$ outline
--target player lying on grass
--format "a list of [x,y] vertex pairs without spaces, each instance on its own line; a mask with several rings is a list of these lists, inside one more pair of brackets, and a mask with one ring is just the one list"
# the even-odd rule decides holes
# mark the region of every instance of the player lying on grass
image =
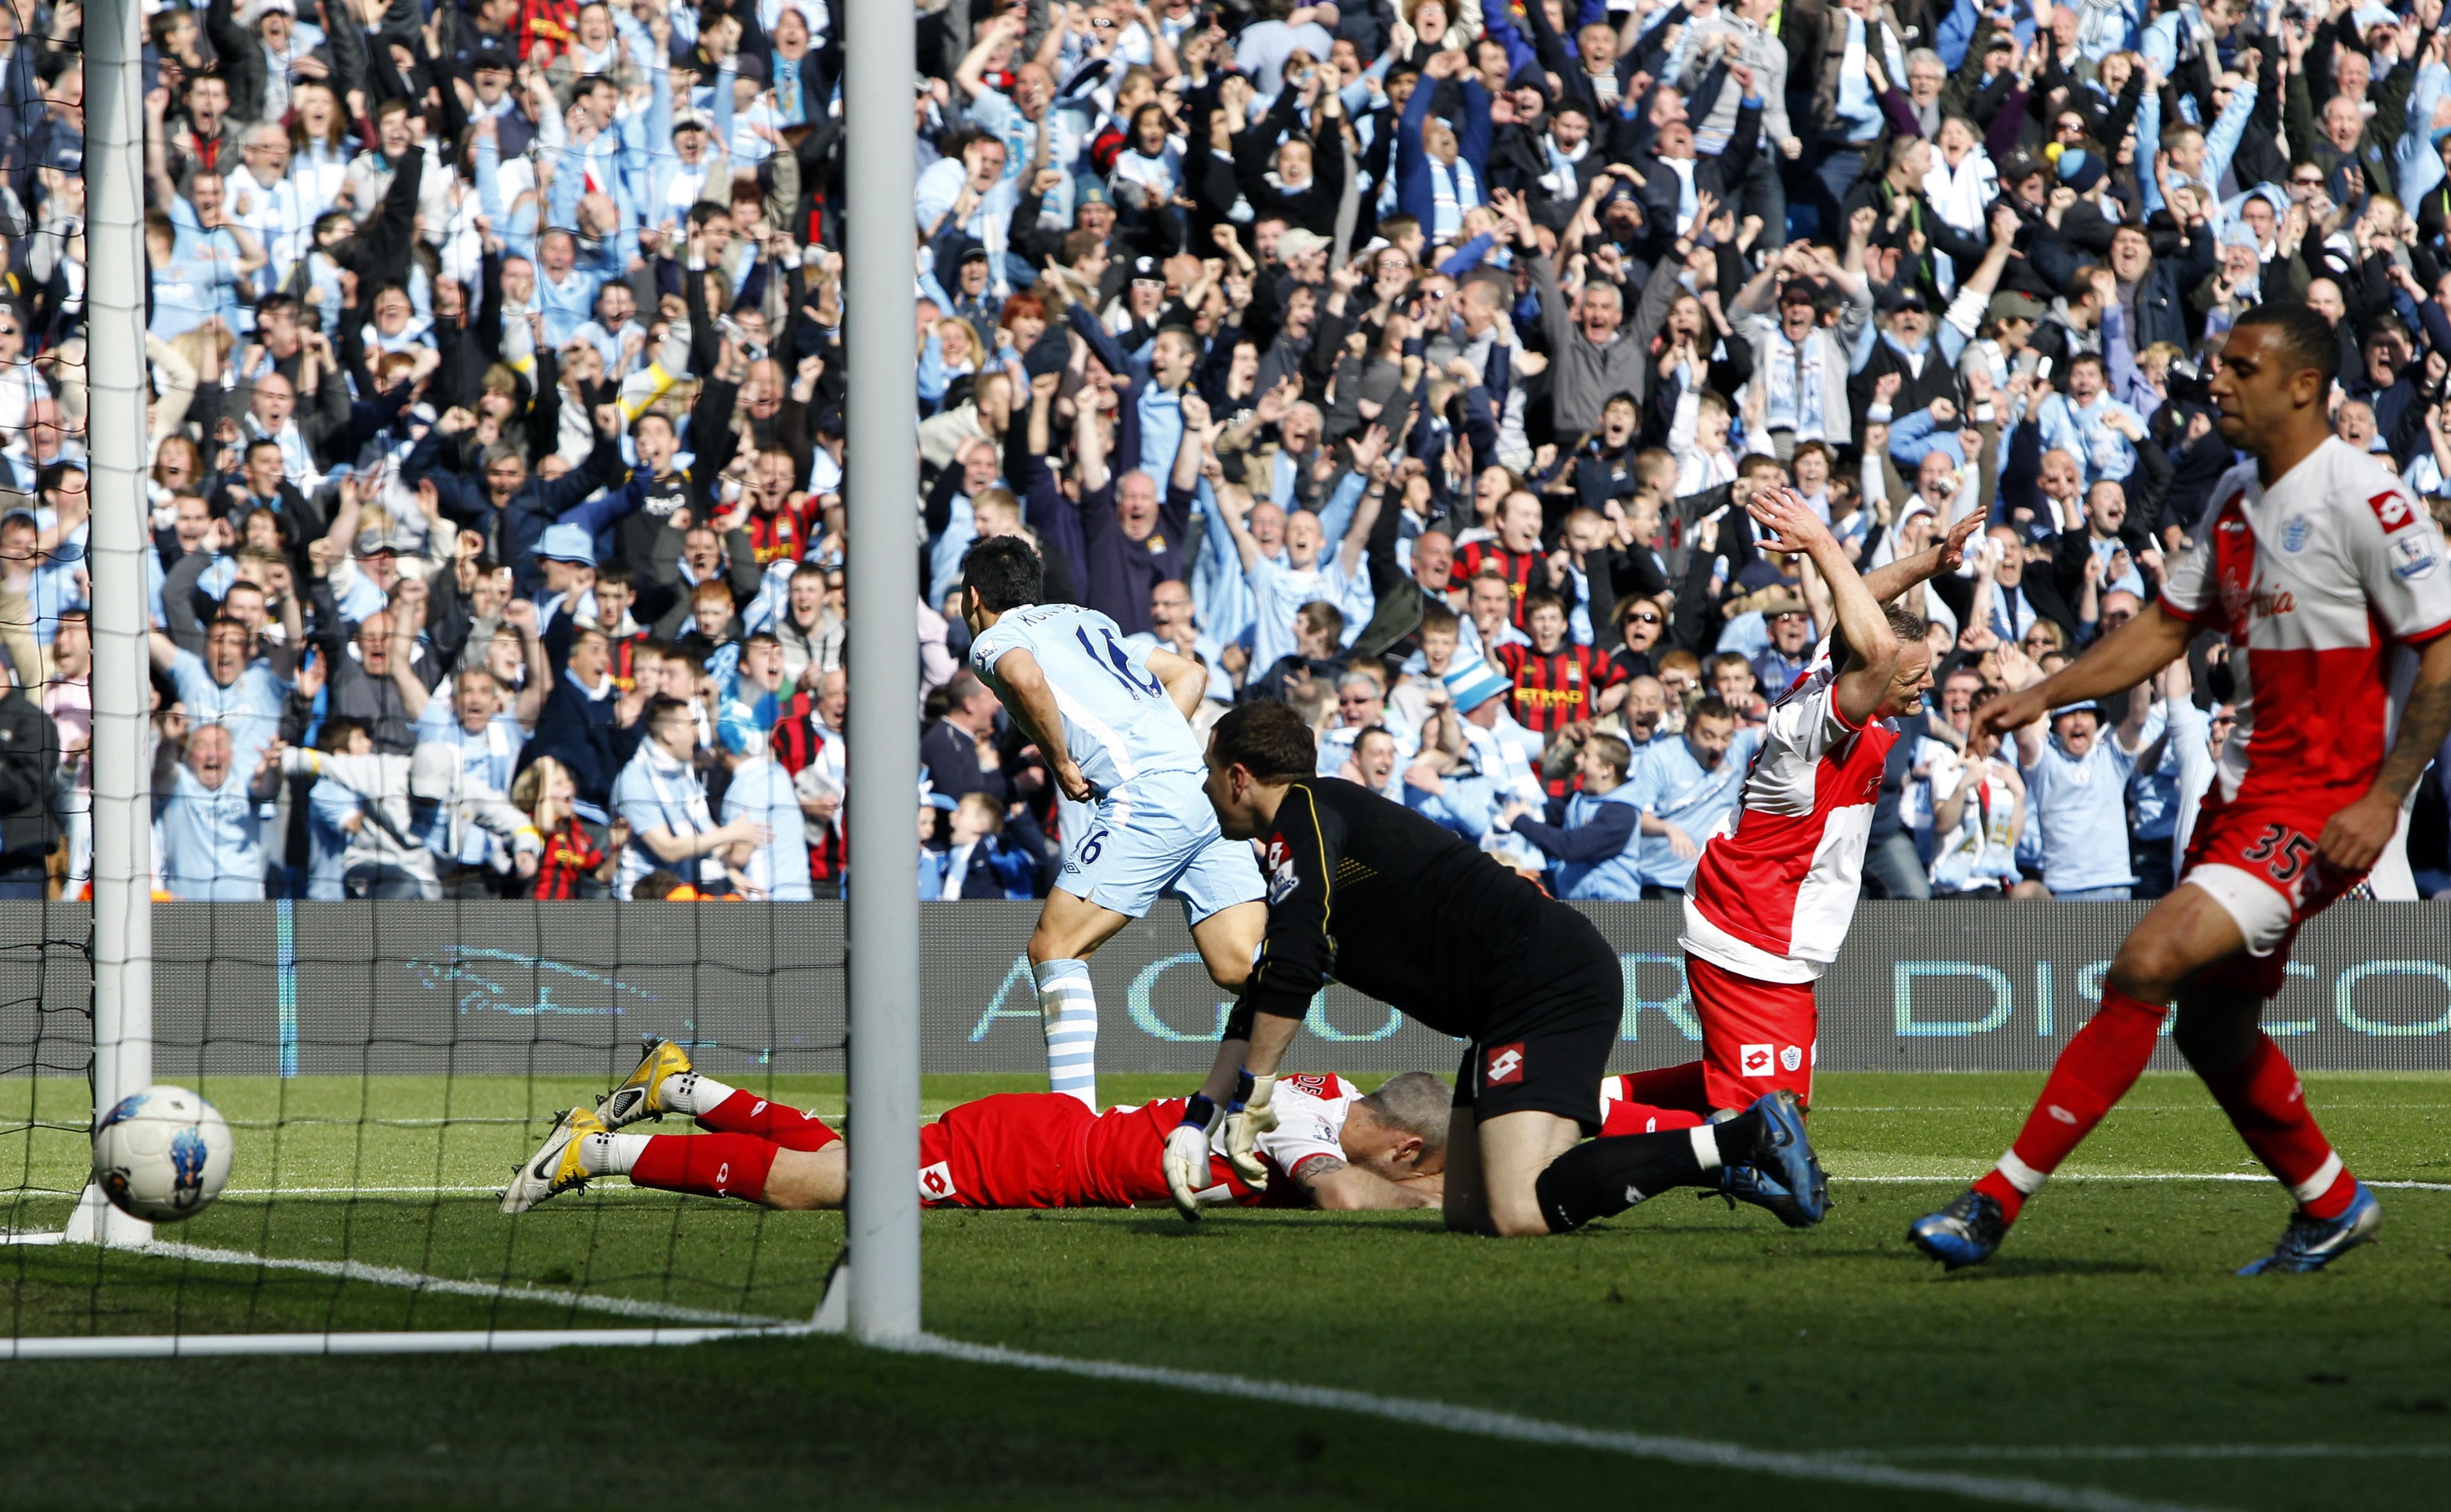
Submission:
[[[814,1117],[696,1072],[682,1048],[667,1040],[652,1043],[636,1071],[597,1109],[571,1109],[535,1156],[515,1173],[501,1210],[514,1214],[600,1175],[622,1174],[637,1185],[699,1195],[734,1197],[781,1211],[843,1207],[847,1190],[847,1153],[838,1134]],[[1183,1118],[1183,1098],[1092,1114],[1070,1094],[1002,1094],[957,1106],[921,1130],[918,1183],[924,1206],[985,1209],[1119,1208],[1167,1202],[1170,1196],[1162,1167],[1165,1140]],[[1433,1207],[1441,1202],[1449,1089],[1438,1076],[1407,1072],[1367,1095],[1337,1076],[1288,1076],[1277,1086],[1278,1125],[1256,1143],[1262,1179],[1247,1183],[1224,1157],[1221,1130],[1210,1182],[1198,1192],[1199,1204],[1373,1210]],[[625,1134],[624,1127],[668,1114],[691,1115],[705,1133],[684,1135]]]
[[[1207,1080],[1168,1139],[1169,1192],[1186,1214],[1222,1125],[1229,1159],[1246,1181],[1265,1175],[1254,1147],[1279,1116],[1273,1105],[1276,1064],[1328,976],[1401,1009],[1426,1026],[1467,1041],[1448,1129],[1443,1213],[1451,1229],[1515,1236],[1566,1231],[1673,1187],[1722,1186],[1725,1167],[1758,1166],[1778,1188],[1781,1217],[1800,1227],[1820,1221],[1827,1197],[1792,1093],[1771,1093],[1724,1123],[1578,1141],[1602,1130],[1599,1088],[1619,1030],[1625,994],[1618,957],[1587,918],[1419,814],[1349,781],[1317,777],[1314,734],[1297,712],[1265,702],[1234,708],[1212,730],[1207,792],[1226,837],[1262,840],[1269,881],[1266,938]],[[1876,606],[1867,626],[1848,623],[1850,644],[1894,648]]]

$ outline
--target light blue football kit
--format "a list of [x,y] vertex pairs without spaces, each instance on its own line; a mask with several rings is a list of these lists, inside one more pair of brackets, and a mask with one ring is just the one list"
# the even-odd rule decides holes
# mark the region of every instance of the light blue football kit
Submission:
[[[1249,844],[1225,839],[1203,789],[1206,772],[1202,746],[1148,663],[1149,648],[1127,645],[1117,624],[1103,614],[1072,605],[1044,604],[1012,609],[972,641],[970,666],[1010,709],[1015,703],[995,669],[1006,653],[1026,649],[1040,668],[1061,715],[1065,747],[1093,792],[1088,804],[1061,803],[1062,863],[1056,888],[1130,918],[1144,917],[1161,895],[1178,897],[1191,924],[1240,902],[1262,901],[1265,892]],[[1038,962],[1035,972],[1049,1045],[1052,1089],[1079,1096],[1094,1111],[1095,1009],[1086,961],[1066,960]]]

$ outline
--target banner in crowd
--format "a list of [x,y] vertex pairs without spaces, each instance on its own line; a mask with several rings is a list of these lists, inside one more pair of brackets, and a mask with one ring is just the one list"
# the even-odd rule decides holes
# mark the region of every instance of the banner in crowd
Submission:
[[[428,903],[327,904],[164,904],[154,912],[155,1075],[600,1075],[626,1070],[641,1036],[670,1036],[689,1042],[711,1071],[823,1073],[844,1069],[844,904]],[[1866,903],[1841,960],[1821,981],[1818,1065],[1832,1071],[2042,1069],[2095,1008],[2108,962],[2142,904]],[[2451,909],[2430,904],[2342,904],[2305,929],[2265,1025],[2307,1069],[2444,1069],[2451,1056]],[[1026,948],[1037,909],[1025,903],[971,902],[923,905],[924,1071],[1040,1073],[1045,1059]],[[1091,963],[1103,1020],[1098,1062],[1108,1071],[1192,1073],[1206,1068],[1226,1004],[1170,908],[1124,931]],[[90,1043],[88,927],[83,907],[0,902],[0,1021],[19,1073],[82,1074]],[[1676,943],[1676,904],[1593,905],[1588,911],[1619,954],[1625,990],[1617,1069],[1691,1059],[1699,1036]],[[1460,1046],[1349,989],[1333,985],[1315,1000],[1290,1058],[1295,1065],[1350,1071],[1454,1070]]]

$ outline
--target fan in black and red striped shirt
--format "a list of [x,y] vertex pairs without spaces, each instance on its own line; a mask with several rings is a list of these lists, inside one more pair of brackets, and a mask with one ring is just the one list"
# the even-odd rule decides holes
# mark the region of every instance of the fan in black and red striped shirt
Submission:
[[1527,491],[1516,491],[1501,501],[1497,515],[1498,539],[1470,542],[1457,549],[1452,578],[1454,588],[1463,588],[1478,576],[1494,572],[1508,583],[1512,603],[1511,621],[1518,630],[1527,630],[1526,596],[1531,590],[1554,588],[1552,568],[1540,550],[1541,508],[1539,497]]
[[[1513,681],[1512,707],[1518,723],[1546,737],[1572,724],[1589,721],[1615,707],[1629,677],[1595,648],[1574,644],[1568,637],[1568,614],[1561,597],[1542,588],[1525,595],[1527,629],[1532,645],[1500,647],[1499,660]],[[1561,777],[1546,784],[1553,798],[1565,796],[1572,783]]]

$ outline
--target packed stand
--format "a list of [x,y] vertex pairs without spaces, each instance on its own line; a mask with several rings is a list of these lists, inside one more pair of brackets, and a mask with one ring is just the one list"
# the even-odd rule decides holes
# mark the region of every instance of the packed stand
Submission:
[[[2205,382],[2233,319],[2261,300],[2304,300],[2341,333],[2337,429],[2437,501],[2451,494],[2443,286],[2451,104],[2441,9],[2097,0],[2071,7],[1692,0],[1224,6],[954,2],[919,13],[916,393],[921,892],[931,900],[1043,895],[1065,826],[1047,766],[965,663],[962,553],[981,537],[1025,535],[1045,556],[1049,590],[1207,667],[1207,715],[1259,697],[1290,703],[1319,729],[1322,766],[1423,811],[1569,899],[1673,897],[1735,799],[1768,707],[1809,664],[1833,616],[1810,570],[1757,550],[1742,502],[1768,485],[1798,490],[1870,568],[1924,546],[1972,510],[1990,522],[1963,572],[1925,590],[1939,686],[1883,781],[1868,879],[1886,897],[2152,897],[2165,887],[2228,722],[2234,676],[2217,641],[2123,700],[2062,711],[2003,744],[1970,732],[1976,706],[2038,677],[2153,601],[2233,455],[2211,430]],[[147,16],[146,176],[159,886],[178,899],[837,897],[845,871],[841,29],[827,2],[223,0]],[[0,3],[0,140],[10,296],[0,306],[0,896],[72,893],[89,870],[81,10]],[[2427,784],[2411,835],[2418,874],[2446,883],[2441,801]]]

